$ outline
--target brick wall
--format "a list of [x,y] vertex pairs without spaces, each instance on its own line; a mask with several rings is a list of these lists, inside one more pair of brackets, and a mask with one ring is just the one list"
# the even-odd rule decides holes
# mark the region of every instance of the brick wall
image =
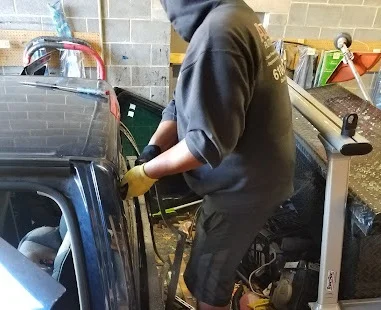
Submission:
[[[347,32],[351,34],[355,40],[366,41],[374,41],[381,40],[381,0],[291,0],[288,13],[269,13],[268,20],[268,30],[271,36],[275,38],[298,38],[325,39],[332,40],[341,32]],[[340,84],[361,97],[363,96],[355,80]],[[363,76],[363,81],[367,88],[368,92],[371,92],[376,74],[370,73]],[[279,0],[282,2],[287,0]]]
[[[169,55],[170,27],[159,0],[103,0],[104,11],[106,63],[110,83],[115,86],[121,86],[161,104],[166,104],[168,99],[169,71]],[[358,40],[381,40],[381,0],[245,0],[252,8],[258,12],[268,13],[268,30],[273,37],[332,39],[339,31],[348,31]],[[52,30],[53,26],[47,6],[48,0],[0,0],[0,29]],[[74,31],[98,32],[98,9],[96,0],[63,0],[66,14]],[[0,68],[0,73],[12,74],[20,72],[20,68]],[[88,76],[94,78],[96,71],[87,69]]]
[[[168,77],[169,67],[169,55],[170,25],[162,8],[159,0],[102,0],[104,9],[105,45],[105,53],[108,77],[108,81],[114,86],[120,86],[161,104],[166,104],[168,99],[169,85]],[[54,30],[47,4],[55,0],[0,0],[0,29],[37,30]],[[97,0],[63,0],[66,15],[73,30],[81,32],[98,32],[98,13]],[[0,71],[5,74],[16,74],[20,73],[20,68],[4,67]],[[87,74],[91,79],[96,77],[95,70],[87,69]]]
[[[309,38],[332,39],[340,32],[345,31],[350,33],[355,39],[364,41],[381,40],[381,0],[291,0],[288,12],[284,13],[275,13],[269,15],[269,22],[268,31],[273,37],[300,38]],[[281,2],[289,0],[281,0]]]

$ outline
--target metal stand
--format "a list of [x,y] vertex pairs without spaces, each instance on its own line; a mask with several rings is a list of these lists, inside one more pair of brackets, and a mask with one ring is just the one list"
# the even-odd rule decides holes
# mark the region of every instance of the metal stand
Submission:
[[322,241],[321,250],[321,259],[318,298],[317,302],[310,304],[311,309],[316,310],[337,310],[341,309],[338,303],[338,298],[343,242],[346,207],[351,157],[345,156],[338,152],[321,137],[325,146],[328,158],[328,169],[326,187],[324,212]]

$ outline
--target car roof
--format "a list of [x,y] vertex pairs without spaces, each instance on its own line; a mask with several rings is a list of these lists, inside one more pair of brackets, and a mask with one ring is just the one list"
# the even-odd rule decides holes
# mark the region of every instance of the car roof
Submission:
[[[1,76],[0,81],[0,159],[20,158],[89,158],[108,159],[116,164],[118,158],[119,128],[119,106],[114,92],[111,86],[103,81],[74,78],[66,78],[26,76]],[[107,93],[106,97],[71,92],[50,88],[24,85],[23,82],[46,83],[76,88],[82,87],[101,90]]]

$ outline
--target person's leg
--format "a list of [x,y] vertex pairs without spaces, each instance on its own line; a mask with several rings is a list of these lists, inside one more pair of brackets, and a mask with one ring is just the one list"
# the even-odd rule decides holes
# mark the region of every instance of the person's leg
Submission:
[[211,306],[205,303],[201,302],[198,305],[198,310],[229,310],[230,306],[228,305],[224,307],[219,307]]
[[260,209],[255,212],[243,214],[226,213],[201,209],[196,228],[196,237],[193,244],[190,257],[184,277],[187,286],[199,303],[199,310],[222,310],[229,309],[231,297],[233,291],[236,275],[236,270],[246,252],[254,240],[256,236],[267,220],[274,213],[274,208],[269,208],[265,209]]

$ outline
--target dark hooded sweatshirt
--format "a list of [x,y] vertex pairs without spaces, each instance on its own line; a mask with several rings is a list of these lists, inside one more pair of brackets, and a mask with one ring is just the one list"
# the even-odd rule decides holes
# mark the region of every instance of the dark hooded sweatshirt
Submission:
[[163,6],[177,33],[190,43],[180,73],[174,98],[163,112],[163,120],[177,120],[178,138],[185,141],[192,154],[205,165],[184,174],[188,184],[195,192],[204,197],[204,207],[232,212],[246,212],[262,207],[275,207],[291,196],[295,157],[295,149],[292,127],[291,108],[285,71],[268,35],[253,11],[242,0],[162,0]]

